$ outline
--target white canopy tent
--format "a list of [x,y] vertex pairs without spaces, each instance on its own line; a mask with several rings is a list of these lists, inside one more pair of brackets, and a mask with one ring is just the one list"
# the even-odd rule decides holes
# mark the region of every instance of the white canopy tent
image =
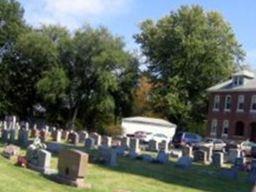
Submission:
[[122,119],[122,123],[123,135],[132,135],[136,132],[138,131],[149,132],[153,134],[156,134],[161,133],[169,137],[169,138],[173,138],[174,135],[176,131],[176,125],[165,120],[156,118],[142,117],[127,117],[129,118],[124,118]]

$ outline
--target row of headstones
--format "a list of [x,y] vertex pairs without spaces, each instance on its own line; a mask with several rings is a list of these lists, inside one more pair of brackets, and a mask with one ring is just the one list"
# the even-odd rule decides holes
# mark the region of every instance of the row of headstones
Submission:
[[13,145],[9,145],[4,148],[3,153],[4,156],[10,159],[15,156],[17,159],[18,157],[17,163],[23,166],[27,166],[32,169],[48,175],[53,175],[55,180],[59,182],[68,184],[73,185],[79,187],[88,187],[88,185],[84,182],[84,178],[87,171],[87,167],[89,155],[83,152],[77,150],[73,150],[65,149],[60,151],[58,158],[58,171],[51,169],[51,160],[52,156],[51,152],[47,151],[45,144],[41,143],[40,139],[36,138],[32,144],[28,146],[25,158],[24,156],[19,156],[20,150],[18,146]]

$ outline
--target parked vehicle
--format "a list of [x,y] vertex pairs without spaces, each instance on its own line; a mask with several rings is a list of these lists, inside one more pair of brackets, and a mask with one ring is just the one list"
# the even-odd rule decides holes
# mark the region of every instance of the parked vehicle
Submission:
[[[247,140],[247,141],[242,142],[240,145],[241,150],[244,154],[244,155],[249,156],[253,155],[251,156],[256,156],[256,154],[252,154],[252,147],[256,147],[256,143],[252,142]],[[254,151],[253,153],[255,153]]]
[[211,147],[214,149],[212,150],[219,151],[223,151],[225,149],[226,145],[226,144],[223,140],[219,139],[211,138],[206,138],[201,142],[196,144],[195,146],[196,148],[205,147]]
[[134,137],[140,140],[141,141],[145,142],[149,142],[149,141],[152,137],[152,133],[150,132],[138,131],[134,133]]
[[196,144],[201,142],[202,141],[202,137],[199,135],[194,133],[184,132],[180,132],[182,133],[178,133],[175,137],[174,135],[173,142],[173,143],[175,147],[179,147],[185,145],[190,145],[192,146]]
[[160,142],[165,141],[169,142],[170,139],[164,134],[160,133],[156,133],[158,134],[154,134],[151,139],[152,139],[160,143]]

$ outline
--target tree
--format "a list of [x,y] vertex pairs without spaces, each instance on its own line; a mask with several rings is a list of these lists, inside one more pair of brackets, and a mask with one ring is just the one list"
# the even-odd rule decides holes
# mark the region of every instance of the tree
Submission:
[[19,35],[20,34],[26,31],[27,28],[24,22],[23,15],[23,10],[18,2],[13,0],[0,0],[0,80],[1,78],[0,85],[0,115],[6,114],[8,110],[10,110],[11,106],[11,102],[6,94],[11,88],[8,77],[8,65],[11,61],[8,57],[13,54],[13,48]]
[[147,74],[143,73],[142,73],[139,78],[138,83],[134,92],[133,97],[134,102],[133,109],[135,115],[146,116],[156,116],[158,115],[154,114],[152,107],[152,96],[153,84],[152,84],[150,79]]
[[58,60],[58,56],[57,47],[53,43],[49,37],[39,31],[31,31],[20,35],[17,39],[11,55],[8,58],[10,62],[8,62],[8,74],[9,84],[11,88],[8,92],[8,97],[12,104],[12,112],[22,117],[32,115],[33,109],[34,106],[42,101],[42,99],[38,93],[37,95],[37,82],[41,79],[44,72],[52,69],[57,66]]
[[[121,84],[128,81],[124,80],[135,62],[132,56],[128,53],[124,51],[124,45],[121,39],[110,34],[107,29],[103,28],[92,29],[89,25],[79,30],[72,36],[65,33],[59,33],[60,29],[52,27],[44,30],[57,46],[59,59],[58,67],[52,71],[44,74],[44,76],[37,84],[37,88],[40,93],[47,100],[51,102],[61,104],[61,110],[66,112],[69,123],[68,128],[74,128],[77,126],[85,125],[89,129],[103,129],[110,121],[112,124],[115,114],[116,108],[120,107],[115,105],[121,103],[116,100],[116,94],[120,89]],[[58,41],[53,40],[58,38]],[[58,34],[65,34],[60,36]]]
[[173,12],[156,22],[149,20],[144,21],[141,25],[141,32],[135,36],[136,42],[140,44],[143,54],[147,57],[148,67],[148,71],[151,75],[153,83],[157,85],[153,92],[156,105],[156,110],[163,111],[164,115],[182,127],[188,126],[193,122],[202,122],[205,117],[207,105],[206,89],[216,83],[230,76],[234,69],[238,66],[244,55],[240,45],[237,41],[233,32],[230,26],[218,12],[206,12],[199,6],[182,6],[178,11]]

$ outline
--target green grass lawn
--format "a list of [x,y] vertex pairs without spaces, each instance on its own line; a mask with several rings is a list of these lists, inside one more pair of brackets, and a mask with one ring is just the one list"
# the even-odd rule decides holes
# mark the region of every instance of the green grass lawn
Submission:
[[[118,167],[112,168],[100,165],[90,164],[86,181],[92,184],[91,192],[137,192],[169,192],[173,191],[178,192],[225,192],[249,192],[252,187],[246,180],[246,174],[242,173],[238,180],[229,180],[216,177],[217,170],[209,166],[203,166],[195,164],[193,166],[190,170],[183,170],[176,168],[172,162],[168,164],[164,165],[146,163],[138,160],[131,160],[127,158],[120,158]],[[66,192],[85,191],[85,189],[78,189],[64,185],[61,185],[49,180],[37,172],[27,169],[18,167],[14,165],[8,160],[0,156],[0,191],[7,192]],[[53,166],[56,166],[57,159],[53,158]]]

